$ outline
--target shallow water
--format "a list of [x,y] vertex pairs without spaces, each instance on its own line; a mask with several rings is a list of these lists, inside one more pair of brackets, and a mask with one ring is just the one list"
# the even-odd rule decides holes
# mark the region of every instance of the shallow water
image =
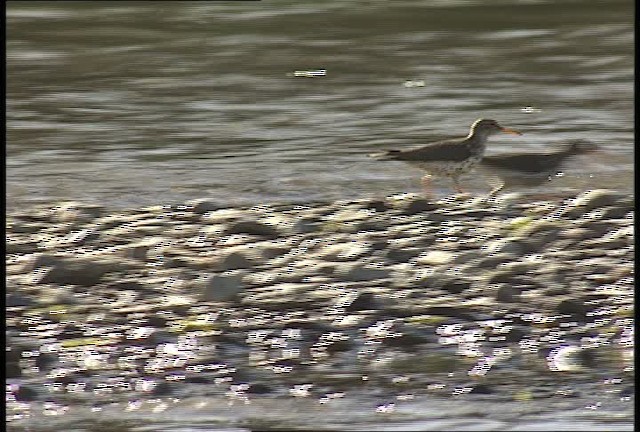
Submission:
[[[418,1],[303,4],[283,0],[270,2],[56,3],[12,2],[7,11],[7,183],[9,208],[21,203],[66,199],[95,202],[118,208],[207,197],[227,204],[336,199],[360,195],[381,195],[419,191],[421,173],[398,162],[377,162],[366,155],[393,146],[404,148],[447,137],[465,135],[472,120],[487,116],[526,133],[521,137],[493,137],[487,153],[546,150],[568,139],[587,139],[602,146],[597,157],[579,156],[565,166],[563,177],[537,189],[605,187],[631,191],[633,168],[633,5],[626,1],[592,2],[521,2],[507,7],[500,2],[432,2]],[[489,190],[481,177],[470,177],[464,186],[474,193]],[[326,76],[296,77],[294,71],[325,69]],[[439,194],[451,192],[447,179],[435,183]]]
[[[631,192],[633,175],[633,6],[629,1],[583,1],[561,4],[551,1],[523,1],[508,7],[497,1],[380,1],[300,3],[282,0],[266,2],[55,2],[12,2],[7,9],[7,202],[9,209],[33,203],[73,199],[119,208],[179,202],[206,197],[222,203],[243,205],[264,202],[302,202],[420,191],[420,173],[397,162],[374,162],[366,155],[387,148],[411,146],[446,137],[465,135],[470,122],[487,116],[526,133],[522,137],[504,136],[491,139],[487,153],[547,150],[566,140],[587,139],[602,147],[597,157],[579,156],[566,165],[563,176],[534,190],[609,188]],[[605,371],[571,384],[578,398],[502,401],[494,395],[439,399],[422,393],[390,404],[398,394],[383,388],[319,405],[318,398],[253,398],[249,405],[223,398],[180,395],[174,399],[148,399],[99,408],[72,407],[69,411],[34,407],[33,418],[12,422],[14,430],[96,430],[143,431],[252,430],[271,427],[305,428],[309,419],[328,428],[350,430],[633,430],[633,400],[620,398],[606,382]],[[468,177],[465,184],[473,192],[487,191],[484,181]],[[296,77],[293,72],[326,70],[326,76]],[[450,193],[448,181],[439,181],[437,192]]]

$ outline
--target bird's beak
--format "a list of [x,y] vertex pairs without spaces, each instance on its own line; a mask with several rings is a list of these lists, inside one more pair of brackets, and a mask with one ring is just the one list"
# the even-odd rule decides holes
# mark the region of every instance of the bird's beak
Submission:
[[516,135],[521,135],[523,134],[519,131],[512,129],[502,127],[501,130],[504,134],[505,133]]

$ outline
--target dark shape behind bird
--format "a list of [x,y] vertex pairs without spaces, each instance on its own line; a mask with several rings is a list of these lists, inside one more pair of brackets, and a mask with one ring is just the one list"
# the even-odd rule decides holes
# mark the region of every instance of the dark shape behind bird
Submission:
[[583,140],[574,140],[562,144],[557,150],[538,153],[531,152],[523,153],[508,153],[485,156],[480,163],[481,171],[489,172],[495,187],[490,194],[494,194],[508,185],[529,186],[536,186],[547,182],[558,173],[567,160],[576,155],[585,154],[598,150],[598,146],[591,142]]

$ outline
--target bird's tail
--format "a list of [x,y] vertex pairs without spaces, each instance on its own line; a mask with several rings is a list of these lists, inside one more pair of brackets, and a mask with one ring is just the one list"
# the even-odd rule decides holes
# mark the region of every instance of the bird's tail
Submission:
[[584,140],[575,140],[564,143],[564,151],[571,154],[579,154],[588,153],[599,149],[598,145],[590,141]]
[[377,153],[369,154],[369,157],[373,158],[377,160],[393,160],[397,158],[397,156],[402,152],[399,150],[388,150],[386,151],[381,153]]

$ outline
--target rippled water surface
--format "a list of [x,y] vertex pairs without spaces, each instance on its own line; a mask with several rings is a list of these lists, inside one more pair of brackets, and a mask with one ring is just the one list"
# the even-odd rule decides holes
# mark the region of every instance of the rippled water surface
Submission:
[[[7,12],[7,180],[9,205],[65,199],[88,201],[121,208],[206,197],[228,204],[327,199],[419,191],[421,173],[398,162],[377,162],[366,155],[390,147],[406,148],[446,137],[464,136],[474,119],[486,116],[523,131],[526,135],[493,137],[487,153],[547,150],[568,139],[588,139],[602,146],[598,156],[578,156],[564,167],[564,176],[543,188],[573,188],[606,187],[631,191],[633,167],[633,5],[629,1],[520,2],[436,2],[416,0],[302,3],[286,1],[252,2],[135,2],[101,3],[79,2],[11,2]],[[487,190],[481,176],[464,181],[470,192]],[[326,70],[326,76],[295,76],[295,71]],[[442,193],[451,191],[448,181],[436,182]]]
[[[634,4],[625,0],[525,1],[481,1],[377,0],[305,2],[275,0],[252,2],[10,2],[7,9],[7,207],[63,200],[85,201],[116,209],[208,198],[229,205],[326,200],[420,191],[420,172],[399,163],[374,161],[366,155],[388,148],[405,148],[448,137],[465,136],[472,121],[483,116],[524,132],[523,137],[497,136],[490,141],[487,153],[552,150],[565,141],[584,138],[599,145],[598,154],[576,156],[563,169],[563,175],[533,190],[610,188],[632,193]],[[51,419],[51,430],[180,431],[308,427],[299,413],[306,413],[309,422],[326,428],[361,430],[633,430],[633,403],[608,393],[606,372],[578,380],[576,399],[493,400],[492,396],[454,400],[420,396],[389,405],[388,390],[377,389],[319,406],[317,399],[291,398],[250,402],[199,398],[188,391],[173,400],[131,401],[95,412],[78,408],[70,415],[47,406],[37,408]],[[482,176],[468,176],[464,183],[472,193],[489,190]],[[27,421],[22,430],[48,430],[46,425]],[[452,191],[444,179],[435,184],[442,195]],[[295,71],[316,71],[313,77]]]

